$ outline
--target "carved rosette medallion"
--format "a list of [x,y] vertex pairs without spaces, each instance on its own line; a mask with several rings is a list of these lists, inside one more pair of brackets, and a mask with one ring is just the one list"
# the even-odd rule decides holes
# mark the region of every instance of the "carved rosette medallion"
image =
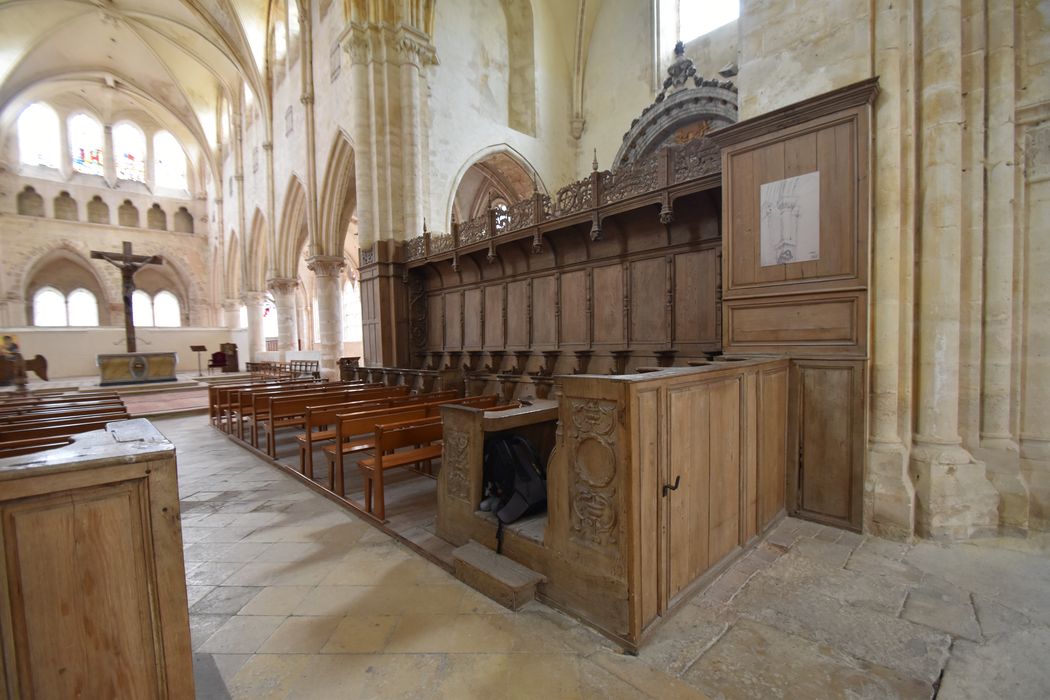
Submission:
[[444,449],[442,470],[447,470],[447,491],[450,496],[459,500],[469,503],[469,484],[468,461],[467,456],[469,441],[467,433],[451,427],[447,427],[444,432]]
[[618,542],[618,516],[616,486],[617,464],[614,433],[617,406],[615,402],[591,399],[570,399],[571,419],[570,439],[572,472],[570,487],[571,539],[579,544],[615,553],[615,546]]

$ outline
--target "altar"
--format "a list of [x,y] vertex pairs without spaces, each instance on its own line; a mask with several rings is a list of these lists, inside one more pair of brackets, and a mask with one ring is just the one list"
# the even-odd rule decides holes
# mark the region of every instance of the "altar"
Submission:
[[115,353],[98,355],[96,363],[99,369],[101,386],[175,381],[178,360],[176,352],[148,352],[146,353]]

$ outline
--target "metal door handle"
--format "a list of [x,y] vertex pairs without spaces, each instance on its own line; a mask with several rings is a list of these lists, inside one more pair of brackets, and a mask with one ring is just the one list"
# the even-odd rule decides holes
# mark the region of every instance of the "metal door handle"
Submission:
[[670,491],[678,490],[680,483],[681,476],[679,474],[675,479],[673,486],[669,484],[663,485],[662,489],[662,493],[663,497],[666,497]]

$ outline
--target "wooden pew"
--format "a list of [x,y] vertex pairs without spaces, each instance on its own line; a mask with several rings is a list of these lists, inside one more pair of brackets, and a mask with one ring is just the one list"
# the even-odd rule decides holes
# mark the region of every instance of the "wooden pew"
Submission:
[[216,387],[209,387],[209,405],[212,405],[214,391],[214,411],[215,415],[214,422],[225,432],[232,432],[232,422],[228,427],[227,420],[231,402],[238,391],[250,389],[261,389],[269,387],[307,385],[325,383],[321,380],[308,379],[304,380],[295,380],[287,382],[276,382],[272,381],[239,383]]
[[108,410],[117,407],[124,407],[124,403],[120,399],[100,404],[92,404],[84,406],[49,408],[31,412],[20,412],[0,413],[0,422],[14,422],[41,418],[70,416]]
[[[443,428],[440,414],[419,419],[390,423],[382,423],[375,426],[373,455],[359,460],[357,465],[361,471],[366,511],[381,521],[385,520],[384,471],[391,468],[428,463],[427,473],[431,460],[441,457],[442,451]],[[490,412],[518,408],[521,404],[515,403],[486,407]]]
[[225,432],[234,434],[234,419],[238,417],[238,412],[242,396],[250,396],[257,391],[286,391],[301,387],[305,388],[309,387],[330,384],[325,380],[308,380],[292,380],[285,382],[277,382],[258,387],[254,387],[233,389],[227,392],[220,392],[220,397],[223,397],[220,410],[225,421]]
[[299,449],[299,471],[309,478],[313,479],[313,451],[315,443],[335,440],[337,433],[336,426],[340,415],[360,410],[378,409],[386,407],[401,406],[456,399],[459,393],[456,389],[426,394],[409,395],[386,399],[379,399],[313,407],[308,407],[303,417],[302,425],[304,432],[295,436]]
[[34,438],[0,442],[0,458],[20,456],[71,444],[74,439],[70,436]]
[[0,429],[0,444],[11,441],[35,438],[56,437],[66,436],[104,428],[107,423],[122,420],[126,420],[131,417],[126,414],[116,414],[75,421],[70,423],[59,423],[43,426],[30,424],[30,426],[13,429]]
[[1,399],[0,412],[7,412],[30,411],[42,408],[64,406],[74,406],[116,400],[121,400],[118,394],[108,394],[106,395],[76,396],[58,396],[44,400],[36,400],[26,401],[5,398]]
[[285,392],[253,394],[251,405],[243,409],[250,414],[251,427],[250,436],[252,445],[258,448],[258,434],[260,422],[269,420],[270,403],[276,399],[319,399],[323,397],[336,396],[339,402],[345,402],[357,399],[365,400],[375,398],[383,398],[389,396],[407,394],[407,386],[394,391],[389,387],[378,386],[360,387],[345,387],[338,383],[332,383],[322,390],[314,388]]
[[497,395],[484,395],[454,399],[442,400],[405,406],[396,406],[344,414],[337,417],[335,443],[324,448],[324,453],[329,466],[329,489],[345,497],[343,482],[344,460],[346,455],[368,450],[374,447],[374,427],[376,423],[429,417],[440,414],[440,407],[444,405],[457,404],[480,408],[489,408],[496,405],[499,398]]
[[124,404],[121,404],[85,412],[80,412],[70,415],[62,415],[58,416],[47,414],[20,416],[0,419],[0,430],[7,428],[14,428],[31,425],[51,425],[66,422],[73,422],[98,416],[119,415],[126,415],[127,411]]

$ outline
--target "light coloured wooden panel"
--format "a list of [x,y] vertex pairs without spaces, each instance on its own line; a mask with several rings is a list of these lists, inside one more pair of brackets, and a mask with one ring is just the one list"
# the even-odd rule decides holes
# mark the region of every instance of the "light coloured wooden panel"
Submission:
[[663,257],[635,261],[630,264],[630,304],[631,344],[655,344],[664,345],[670,342],[669,332],[668,283],[668,260]]
[[443,295],[437,294],[427,297],[427,348],[431,350],[440,350],[444,348],[444,319],[443,315],[444,301]]
[[515,281],[507,284],[507,347],[517,349],[529,347],[529,281]]
[[480,349],[483,344],[483,329],[482,325],[483,311],[483,297],[481,288],[472,288],[464,291],[464,348],[469,349]]
[[863,388],[858,381],[858,368],[854,363],[838,365],[814,362],[797,364],[799,383],[798,416],[803,458],[799,471],[800,506],[803,510],[838,520],[849,522],[852,517],[855,479],[859,476],[855,456],[857,434],[856,396],[863,396]]
[[622,345],[625,343],[624,330],[623,267],[619,264],[592,268],[593,298],[593,337],[596,344]]
[[816,298],[812,296],[733,301],[726,304],[727,349],[744,348],[748,346],[823,345],[857,346],[859,342],[860,311],[856,294],[845,297],[828,297]]
[[785,506],[787,450],[788,370],[784,368],[776,371],[759,373],[758,396],[759,409],[757,438],[758,442],[757,522],[758,532],[762,531]]
[[502,350],[505,344],[504,325],[504,285],[491,285],[484,288],[485,317],[484,338],[485,349],[496,350]]
[[534,278],[532,282],[532,322],[533,326],[532,341],[533,347],[543,348],[554,347],[557,342],[557,302],[558,284],[557,279],[553,274]]
[[590,342],[588,310],[588,274],[586,270],[576,270],[560,274],[560,292],[561,296],[560,315],[560,344],[571,346],[587,346]]
[[669,512],[668,523],[669,538],[667,567],[669,572],[668,583],[668,602],[672,600],[699,575],[709,567],[709,523],[711,504],[710,480],[712,468],[709,449],[711,404],[706,385],[701,384],[682,389],[668,390],[667,435],[670,445],[669,471],[662,477],[671,485],[680,477],[679,487],[663,499]]
[[709,455],[710,467],[709,495],[710,503],[708,566],[713,566],[735,549],[740,542],[741,434],[740,396],[741,382],[739,376],[710,384],[707,390],[710,397]]
[[37,697],[153,697],[158,685],[157,672],[161,665],[154,646],[152,630],[158,626],[152,616],[151,575],[143,533],[148,530],[139,483],[129,482],[118,485],[32,499],[4,508],[4,544],[8,557],[8,582],[15,648],[19,649],[19,685]]
[[717,324],[718,268],[719,262],[717,249],[711,249],[675,255],[675,343],[712,343],[719,342]]
[[639,488],[637,494],[640,521],[639,544],[638,597],[641,602],[642,627],[656,618],[660,610],[658,555],[662,547],[659,517],[659,502],[662,479],[660,467],[663,442],[661,438],[662,416],[660,409],[660,393],[658,389],[639,392],[636,404],[638,433],[634,438],[638,447]]

